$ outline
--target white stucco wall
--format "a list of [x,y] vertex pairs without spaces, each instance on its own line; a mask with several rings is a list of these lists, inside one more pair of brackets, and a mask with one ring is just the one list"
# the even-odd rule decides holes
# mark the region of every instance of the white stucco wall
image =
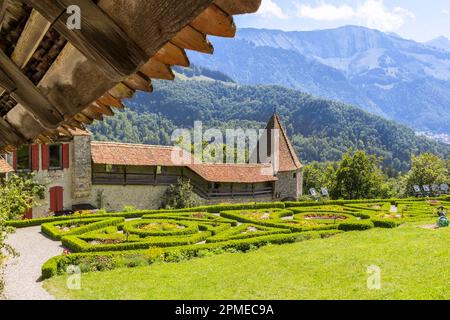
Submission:
[[[50,188],[57,186],[63,187],[63,192],[64,210],[70,210],[73,204],[72,195],[72,157],[69,157],[69,168],[62,170],[42,170],[42,150],[40,145],[39,148],[39,171],[34,171],[36,180],[46,186],[45,199],[36,199],[33,208],[33,218],[45,217],[46,216],[51,215],[50,210]],[[73,150],[73,144],[69,142],[69,153],[72,154]]]

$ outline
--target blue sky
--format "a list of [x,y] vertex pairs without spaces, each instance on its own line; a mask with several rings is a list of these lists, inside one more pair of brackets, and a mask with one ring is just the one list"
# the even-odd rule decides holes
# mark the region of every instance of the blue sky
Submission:
[[291,30],[309,30],[333,28],[345,25],[359,25],[376,29],[387,32],[394,32],[405,38],[421,41],[427,41],[440,36],[450,37],[450,0],[262,0],[262,5],[257,14],[237,17],[236,22],[239,27],[249,27]]

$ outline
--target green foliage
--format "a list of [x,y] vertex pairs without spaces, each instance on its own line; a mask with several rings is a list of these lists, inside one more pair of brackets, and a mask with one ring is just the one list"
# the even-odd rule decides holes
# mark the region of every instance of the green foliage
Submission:
[[[0,182],[0,269],[2,269],[2,254],[16,255],[15,249],[5,243],[6,237],[14,231],[13,227],[7,224],[7,220],[13,219],[21,216],[32,206],[35,198],[43,196],[44,186],[35,182],[32,175],[24,177],[16,175],[12,175],[9,179]],[[0,293],[3,282],[0,276]],[[3,273],[0,271],[0,275]]]
[[[67,276],[55,277],[44,282],[44,287],[58,299],[104,300],[118,300],[122,299],[151,300],[165,299],[170,300],[200,300],[204,299],[221,300],[261,299],[266,300],[321,300],[325,299],[372,300],[450,300],[450,293],[448,287],[448,229],[428,230],[409,224],[395,229],[384,229],[376,228],[362,232],[351,232],[341,233],[328,239],[322,240],[315,235],[299,233],[313,240],[280,246],[272,245],[246,253],[221,254],[205,259],[192,259],[181,264],[171,263],[158,263],[149,267],[82,274],[82,290],[71,290],[67,288]],[[382,269],[382,290],[368,290],[366,284],[368,275],[365,270],[373,263]],[[72,254],[74,264],[75,266],[80,254]],[[203,245],[196,245],[192,249],[203,251]],[[73,262],[66,258],[61,258],[61,264]]]
[[193,190],[193,186],[191,184],[189,180],[183,178],[179,178],[176,185],[170,185],[167,189],[164,195],[163,200],[164,207],[169,208],[173,208],[177,209],[194,207],[199,204],[197,198]]
[[320,163],[315,161],[303,167],[303,187],[306,193],[312,188],[314,188],[320,192],[320,188],[324,187],[331,191],[334,185],[333,183],[338,164],[337,162],[328,162]]
[[95,230],[109,226],[115,226],[120,224],[124,222],[125,218],[95,218],[93,219],[80,219],[66,220],[54,222],[45,223],[41,225],[41,229],[43,233],[47,235],[51,238],[55,240],[60,240],[64,236],[70,235],[74,235],[86,233],[90,231]]
[[340,223],[338,229],[340,230],[347,231],[351,231],[358,230],[358,231],[370,229],[374,227],[374,223],[372,221],[368,220],[362,220],[360,221],[356,221],[346,222]]
[[336,172],[335,177],[334,186],[330,193],[336,198],[354,199],[371,198],[379,197],[383,182],[383,175],[379,167],[380,160],[376,156],[367,154],[363,151],[357,151],[353,153],[349,150],[343,157]]
[[399,221],[386,219],[377,219],[373,218],[375,219],[371,219],[375,227],[384,228],[396,228],[400,223]]
[[[107,269],[112,265],[111,261],[115,261],[115,268],[128,266],[123,263],[123,257],[133,257],[133,260],[140,256],[139,260],[146,259],[148,264],[158,261],[173,262],[178,262],[205,255],[205,252],[210,252],[221,253],[225,251],[230,252],[245,252],[271,243],[276,244],[292,243],[317,238],[325,238],[338,233],[336,230],[328,231],[323,231],[286,234],[274,234],[261,237],[195,245],[189,245],[181,247],[165,248],[155,248],[150,246],[147,250],[135,250],[129,251],[95,252],[76,253],[68,255],[57,256],[50,259],[42,266],[42,278],[47,279],[60,274],[65,274],[67,266],[83,264],[93,266],[90,270],[94,269],[101,270]],[[105,261],[106,266],[99,266],[98,261]]]
[[408,174],[406,180],[407,194],[413,194],[413,185],[417,185],[421,186],[426,185],[439,184],[447,182],[447,184],[450,179],[450,175],[448,169],[448,160],[447,163],[444,160],[433,154],[428,153],[424,153],[417,156],[412,156],[412,166],[411,170]]
[[140,237],[155,236],[168,236],[183,235],[195,233],[199,231],[196,223],[184,221],[182,222],[170,222],[166,220],[151,220],[139,219],[141,220],[130,221],[125,223],[123,230],[126,233],[139,235]]
[[[374,227],[385,228],[394,228],[405,222],[436,221],[436,208],[441,205],[450,210],[450,203],[440,199],[425,201],[417,199],[403,200],[399,199],[373,200],[346,200],[300,203],[296,202],[278,203],[281,208],[270,207],[268,203],[260,203],[261,209],[256,208],[256,204],[204,206],[202,211],[191,212],[178,210],[162,210],[146,211],[142,219],[128,221],[122,226],[123,218],[91,218],[56,222],[42,225],[48,232],[61,233],[60,229],[54,230],[55,226],[66,226],[75,223],[83,223],[68,231],[73,233],[62,237],[62,244],[74,253],[50,259],[42,268],[44,278],[65,273],[65,267],[70,264],[82,265],[82,270],[89,271],[109,270],[122,267],[131,267],[148,265],[156,261],[174,262],[226,252],[246,252],[267,244],[277,244],[329,237],[347,231],[363,231]],[[218,208],[228,208],[220,211],[220,216],[205,212],[212,208],[217,212]],[[390,209],[392,202],[398,206],[398,213],[391,213]],[[285,210],[284,205],[290,208]]]
[[43,185],[36,182],[33,175],[21,176],[14,174],[0,184],[0,210],[5,220],[9,220],[21,216],[33,205],[33,201],[38,197],[42,198],[46,189]]
[[127,103],[128,107],[124,112],[118,112],[115,116],[96,123],[90,127],[95,139],[154,144],[171,144],[170,136],[175,128],[192,128],[195,120],[203,121],[205,127],[230,128],[264,128],[274,109],[278,111],[293,142],[296,151],[302,161],[306,163],[314,161],[338,161],[349,148],[367,151],[383,158],[383,164],[396,170],[409,171],[411,154],[430,152],[444,157],[450,154],[450,148],[425,138],[416,136],[413,130],[365,112],[359,109],[339,103],[316,98],[300,92],[277,86],[254,86],[238,85],[216,81],[198,81],[191,80],[172,83],[156,81],[154,95],[138,94]]

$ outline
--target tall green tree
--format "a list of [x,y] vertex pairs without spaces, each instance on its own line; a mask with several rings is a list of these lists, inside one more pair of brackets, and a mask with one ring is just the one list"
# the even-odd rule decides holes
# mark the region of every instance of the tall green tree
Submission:
[[358,151],[354,152],[351,150],[344,154],[335,175],[334,186],[332,189],[332,196],[336,198],[354,199],[371,198],[382,196],[385,191],[383,186],[384,180],[383,174],[379,166],[382,160],[375,156],[366,154],[364,151]]
[[450,177],[449,174],[448,163],[441,158],[433,154],[429,153],[424,153],[417,156],[412,156],[411,165],[411,169],[407,176],[407,181],[406,185],[408,194],[413,194],[413,185],[420,185],[418,186],[427,185],[438,184],[443,183],[448,181]]
[[335,174],[338,164],[337,162],[327,162],[323,163],[317,162],[312,162],[312,163],[305,165],[303,169],[303,188],[307,193],[312,187],[318,190],[323,187],[328,188],[329,191],[333,187],[333,183],[335,176]]

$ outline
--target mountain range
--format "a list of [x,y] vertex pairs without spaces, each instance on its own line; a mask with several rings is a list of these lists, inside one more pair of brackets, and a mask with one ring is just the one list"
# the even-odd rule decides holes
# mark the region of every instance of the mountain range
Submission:
[[257,128],[262,129],[275,110],[280,115],[297,153],[303,162],[339,160],[349,148],[365,150],[373,154],[383,157],[385,167],[403,171],[408,170],[411,155],[429,151],[444,157],[450,156],[450,147],[438,143],[417,135],[407,127],[346,104],[314,97],[294,89],[273,85],[240,85],[222,73],[196,67],[189,69],[176,68],[177,80],[173,82],[154,81],[155,91],[151,94],[139,93],[133,99],[126,102],[127,108],[114,116],[90,126],[94,139],[151,144],[171,144],[171,133],[177,128],[192,128],[194,121],[203,121],[203,128],[214,127],[222,129],[243,128]]
[[235,39],[214,38],[215,54],[211,56],[194,53],[190,54],[190,60],[195,64],[225,73],[240,84],[274,84],[301,90],[315,96],[330,99],[357,106],[367,111],[399,122],[419,131],[450,134],[450,51],[444,50],[450,42],[443,38],[424,44],[402,38],[396,35],[356,26],[348,26],[329,30],[291,32],[262,29],[240,29]]
[[443,36],[441,36],[430,41],[426,42],[427,45],[435,48],[440,49],[447,51],[450,51],[450,40],[447,38]]

